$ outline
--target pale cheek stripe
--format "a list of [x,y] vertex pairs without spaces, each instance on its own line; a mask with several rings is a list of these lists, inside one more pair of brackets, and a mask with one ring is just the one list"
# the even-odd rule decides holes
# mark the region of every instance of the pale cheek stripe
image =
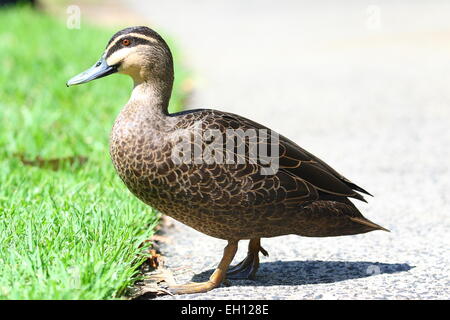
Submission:
[[[125,48],[119,49],[120,50],[114,52],[108,57],[106,61],[108,65],[114,65],[120,62],[131,53],[134,51],[138,51],[136,50],[140,47],[142,47],[145,45],[137,45],[137,46],[129,48]],[[106,51],[104,55],[105,57],[106,53]]]
[[[130,49],[128,48],[124,48],[117,51],[116,51],[108,57],[106,61],[108,65],[115,65],[125,58],[129,53]],[[106,51],[105,54],[106,56]]]

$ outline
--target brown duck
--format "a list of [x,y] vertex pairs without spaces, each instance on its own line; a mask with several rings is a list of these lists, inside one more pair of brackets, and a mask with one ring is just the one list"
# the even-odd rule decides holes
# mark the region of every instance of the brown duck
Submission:
[[[259,266],[259,253],[268,254],[260,245],[260,238],[292,234],[311,237],[350,235],[385,229],[363,217],[349,198],[365,201],[361,193],[370,194],[337,172],[324,162],[286,138],[253,121],[234,114],[208,109],[201,109],[169,114],[168,107],[174,77],[172,55],[166,42],[154,31],[144,26],[127,28],[116,33],[109,41],[102,57],[93,67],[69,80],[67,85],[81,84],[116,72],[130,75],[135,83],[130,99],[116,119],[110,138],[110,152],[113,163],[119,175],[131,192],[148,205],[205,234],[228,241],[219,265],[207,282],[187,284],[168,288],[175,294],[204,292],[219,286],[225,278],[253,278]],[[277,160],[277,171],[263,173],[263,168],[267,169],[268,161],[257,161],[249,156],[252,142],[261,150],[277,147],[276,157],[269,158]],[[228,269],[237,250],[239,240],[250,239],[247,257],[235,267]],[[246,136],[238,142],[239,134],[231,138],[235,144],[228,148],[229,132],[258,132],[255,141]],[[206,155],[205,150],[212,151],[202,161],[192,158],[182,158],[185,154],[180,145],[194,154]],[[215,156],[222,150],[226,150],[227,161]],[[215,132],[220,134],[207,138],[205,132]],[[197,135],[204,138],[196,140]]]

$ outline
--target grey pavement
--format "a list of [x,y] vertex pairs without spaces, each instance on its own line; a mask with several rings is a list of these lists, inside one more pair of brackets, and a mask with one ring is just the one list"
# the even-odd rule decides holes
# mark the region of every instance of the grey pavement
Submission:
[[[187,62],[196,74],[196,91],[189,107],[207,107],[237,113],[269,126],[293,140],[375,195],[368,204],[356,203],[367,218],[389,229],[391,233],[378,231],[354,236],[327,238],[307,238],[292,235],[262,240],[263,245],[270,255],[261,259],[262,263],[256,281],[230,280],[230,286],[223,286],[208,293],[174,297],[166,296],[162,299],[450,299],[449,247],[450,235],[450,3],[443,1],[377,1],[317,2],[313,4],[300,1],[180,1],[130,0],[123,3],[148,19],[149,25],[172,35],[186,54]],[[180,224],[168,231],[174,241],[161,248],[167,259],[166,266],[174,270],[178,282],[206,280],[221,257],[225,241],[211,238]],[[246,243],[242,241],[236,262],[245,257]]]

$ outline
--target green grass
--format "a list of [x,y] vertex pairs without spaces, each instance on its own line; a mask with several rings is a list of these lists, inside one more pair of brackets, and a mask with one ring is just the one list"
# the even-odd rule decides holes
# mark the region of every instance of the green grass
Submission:
[[[120,297],[136,277],[137,267],[143,259],[144,248],[138,248],[142,241],[150,237],[157,222],[156,213],[135,199],[122,183],[115,173],[108,154],[108,136],[115,117],[128,98],[132,86],[131,79],[121,75],[114,75],[80,86],[66,88],[65,83],[69,78],[91,66],[100,56],[108,40],[115,30],[104,30],[83,25],[81,30],[68,30],[63,23],[25,8],[0,10],[0,44],[0,185],[0,299],[107,299]],[[33,160],[39,157],[46,159],[80,156],[88,158],[86,163],[77,165],[63,164],[58,170],[24,165],[17,155]],[[178,90],[186,72],[177,72],[172,110],[178,109],[183,97]]]

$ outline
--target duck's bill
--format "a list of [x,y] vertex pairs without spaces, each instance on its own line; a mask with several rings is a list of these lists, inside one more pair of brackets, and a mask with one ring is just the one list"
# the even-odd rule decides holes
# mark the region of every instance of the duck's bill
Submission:
[[67,86],[70,86],[84,83],[100,78],[104,77],[113,73],[117,72],[117,66],[109,66],[103,56],[96,64],[87,70],[77,75],[72,78],[67,82]]

